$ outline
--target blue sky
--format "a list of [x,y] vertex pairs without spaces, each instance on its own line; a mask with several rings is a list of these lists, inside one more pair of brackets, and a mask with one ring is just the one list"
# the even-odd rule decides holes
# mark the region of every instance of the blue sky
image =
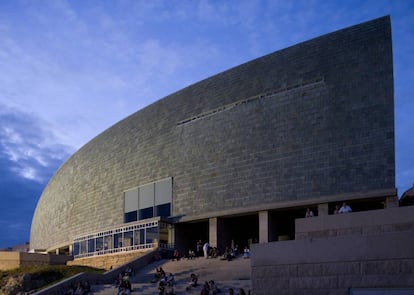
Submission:
[[298,1],[278,0],[214,1],[167,0],[163,1],[43,0],[1,0],[0,6],[0,248],[24,243],[29,240],[31,220],[37,202],[50,177],[69,156],[94,137],[128,115],[188,85],[255,58],[324,34],[385,15],[391,15],[393,39],[395,97],[396,157],[396,186],[400,195],[414,184],[414,89],[411,85],[414,81],[414,1],[407,0],[341,1],[312,0]]

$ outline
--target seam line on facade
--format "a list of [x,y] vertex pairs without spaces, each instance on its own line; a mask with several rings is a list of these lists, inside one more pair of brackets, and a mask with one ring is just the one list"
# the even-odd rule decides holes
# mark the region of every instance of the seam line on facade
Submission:
[[267,98],[271,97],[275,95],[283,94],[300,89],[319,84],[324,83],[324,77],[319,77],[314,79],[303,82],[299,84],[293,84],[289,86],[285,87],[269,92],[263,93],[244,99],[228,104],[222,106],[199,114],[195,116],[188,118],[178,122],[176,126],[181,126],[198,120],[206,118],[221,112],[229,110],[237,106],[254,101],[260,99]]

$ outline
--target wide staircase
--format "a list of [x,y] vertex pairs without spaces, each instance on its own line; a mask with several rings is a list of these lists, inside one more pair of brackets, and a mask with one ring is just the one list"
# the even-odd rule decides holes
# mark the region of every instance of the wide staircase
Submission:
[[[236,258],[231,261],[223,260],[219,258],[211,258],[207,259],[201,257],[191,260],[182,259],[180,261],[162,260],[154,262],[135,272],[130,279],[133,289],[133,294],[148,295],[158,294],[158,283],[152,283],[157,268],[162,267],[168,276],[171,272],[174,275],[176,284],[174,288],[177,295],[184,294],[199,294],[205,281],[214,280],[222,294],[227,294],[228,288],[233,288],[236,295],[239,288],[243,288],[247,293],[251,288],[250,271],[251,273],[250,263],[250,259]],[[113,285],[92,285],[93,294],[110,295],[117,295],[117,288]],[[190,273],[198,274],[198,286],[187,291],[186,288],[190,280]]]

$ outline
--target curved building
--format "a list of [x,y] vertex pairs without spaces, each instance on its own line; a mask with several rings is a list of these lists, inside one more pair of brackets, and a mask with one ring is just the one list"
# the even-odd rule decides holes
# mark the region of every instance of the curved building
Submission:
[[186,249],[201,239],[221,248],[233,241],[242,246],[255,241],[264,242],[294,238],[294,218],[302,217],[309,206],[317,215],[330,214],[337,202],[348,201],[355,211],[381,207],[388,197],[395,197],[393,69],[390,18],[384,17],[313,39],[256,59],[189,86],[158,101],[124,119],[93,139],[70,157],[53,176],[40,198],[33,218],[30,241],[31,249],[52,251],[69,247],[76,256],[147,244],[152,240]]

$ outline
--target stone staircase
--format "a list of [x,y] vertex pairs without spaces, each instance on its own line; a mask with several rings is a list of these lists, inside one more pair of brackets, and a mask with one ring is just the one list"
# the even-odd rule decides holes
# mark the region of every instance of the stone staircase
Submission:
[[[176,295],[185,294],[199,294],[205,281],[214,280],[221,291],[221,294],[227,294],[228,288],[233,288],[236,295],[239,288],[243,288],[247,293],[251,288],[251,284],[250,275],[251,271],[250,264],[250,259],[237,258],[231,261],[221,260],[219,258],[207,259],[201,257],[191,260],[183,260],[177,261],[163,260],[152,263],[134,273],[130,279],[133,289],[133,294],[152,295],[158,294],[158,283],[151,283],[154,277],[155,271],[157,267],[162,267],[167,275],[173,272],[176,282],[175,289]],[[108,295],[117,295],[117,289],[112,285],[92,285],[93,294]],[[199,286],[186,292],[191,272],[197,274],[199,278],[198,282]]]

